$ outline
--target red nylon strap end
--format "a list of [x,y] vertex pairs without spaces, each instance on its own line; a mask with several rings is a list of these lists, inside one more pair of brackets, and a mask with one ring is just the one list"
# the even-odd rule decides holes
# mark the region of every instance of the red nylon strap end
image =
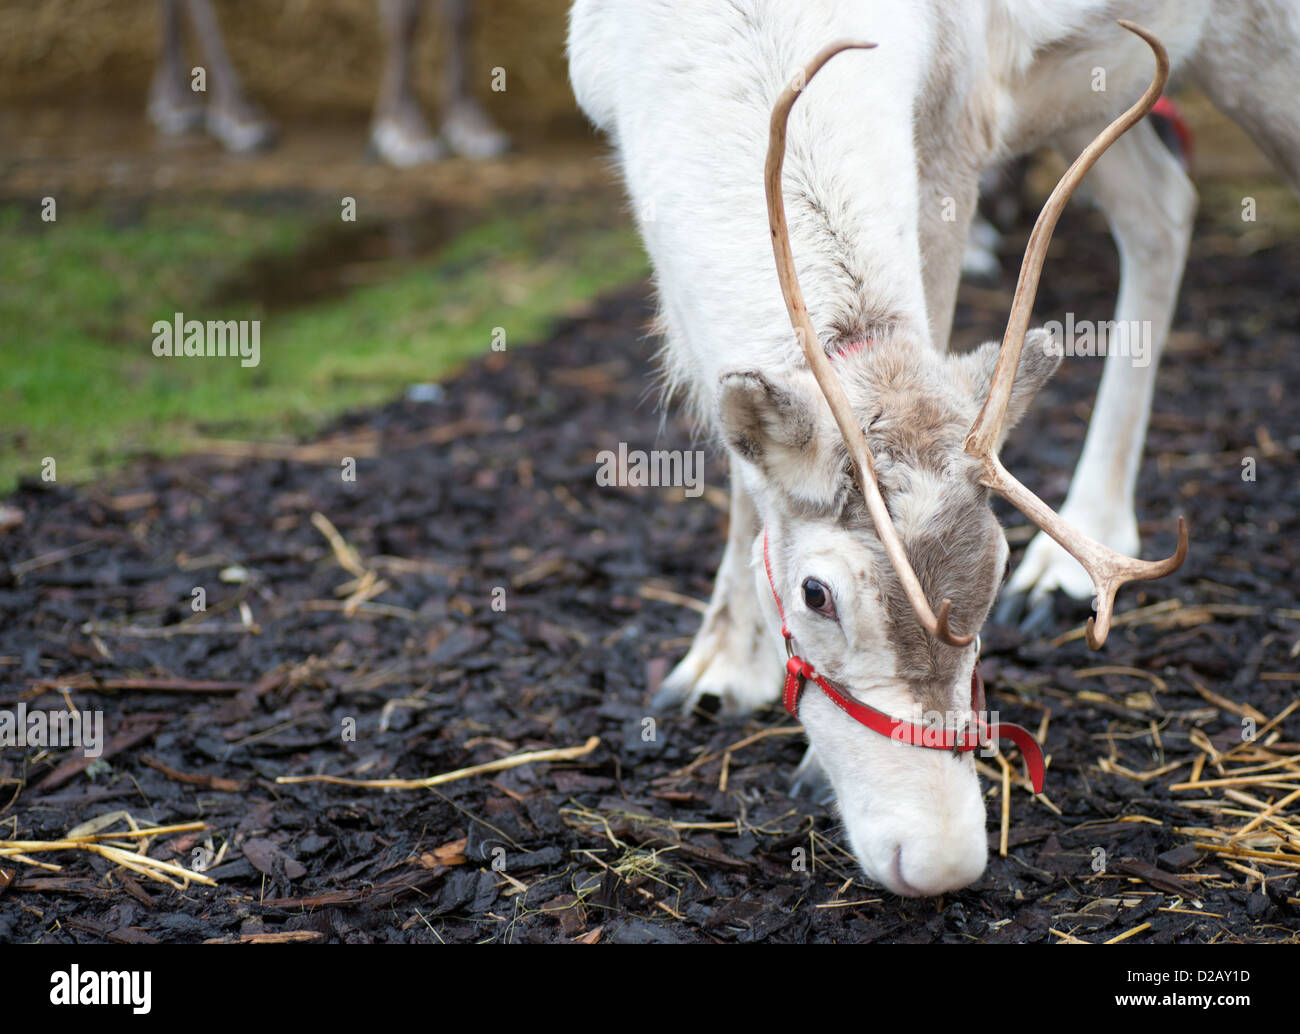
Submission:
[[1031,784],[1036,795],[1042,792],[1045,779],[1045,765],[1040,746],[1029,731],[1018,725],[1010,723],[999,723],[989,727],[989,732],[992,737],[998,739],[1010,739],[1019,749],[1025,762]]
[[1183,153],[1181,157],[1185,166],[1190,168],[1194,154],[1194,142],[1192,134],[1178,107],[1169,97],[1162,95],[1154,104],[1149,114],[1166,120],[1173,130]]
[[785,684],[783,694],[783,704],[788,713],[797,720],[799,699],[807,676],[808,667],[799,656],[791,656],[787,662]]
[[[1004,738],[1012,740],[1019,749],[1025,761],[1031,784],[1035,793],[1041,793],[1045,780],[1045,765],[1040,745],[1028,731],[1019,725],[1001,722],[991,726],[981,722],[981,726],[987,738],[995,741]],[[972,675],[972,710],[978,715],[983,713],[985,705],[984,683],[977,659]]]

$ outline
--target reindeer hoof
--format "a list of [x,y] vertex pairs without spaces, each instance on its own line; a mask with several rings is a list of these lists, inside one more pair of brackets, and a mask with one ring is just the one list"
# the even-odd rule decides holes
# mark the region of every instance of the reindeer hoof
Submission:
[[481,160],[500,156],[510,148],[510,140],[505,134],[495,127],[485,113],[476,105],[463,104],[453,108],[447,115],[441,129],[443,138],[454,153],[465,158]]
[[246,106],[225,107],[214,104],[207,112],[206,131],[232,153],[248,154],[262,151],[274,146],[278,134],[274,124],[254,109]]
[[826,805],[834,802],[834,791],[826,774],[815,754],[814,750],[810,745],[795,772],[791,786],[790,796],[810,800],[816,803]]
[[746,715],[779,699],[782,680],[777,657],[760,648],[761,643],[747,645],[745,649],[731,647],[715,633],[700,635],[686,656],[667,677],[650,702],[651,709],[662,713],[676,709],[688,714],[706,697],[716,697],[721,703],[720,713],[725,716]]
[[670,685],[666,683],[653,695],[649,702],[648,707],[652,713],[662,715],[670,713],[676,710],[690,710],[690,707],[683,708],[683,704],[690,698],[690,687]]
[[1036,595],[1019,592],[1005,591],[992,616],[993,623],[1008,628],[1014,627],[1021,636],[1035,636],[1045,634],[1050,630],[1072,621],[1083,621],[1090,612],[1089,602],[1077,600],[1058,589]]
[[1025,612],[1028,602],[1028,593],[1004,590],[1001,594],[991,617],[992,623],[1004,627],[1012,627],[1016,626]]
[[201,105],[165,95],[157,95],[150,98],[147,110],[148,117],[159,132],[168,135],[181,135],[201,128],[204,122],[205,113]]
[[443,143],[431,134],[421,117],[403,119],[386,118],[376,122],[372,129],[368,150],[371,155],[394,167],[407,168],[440,161],[447,156],[447,150]]

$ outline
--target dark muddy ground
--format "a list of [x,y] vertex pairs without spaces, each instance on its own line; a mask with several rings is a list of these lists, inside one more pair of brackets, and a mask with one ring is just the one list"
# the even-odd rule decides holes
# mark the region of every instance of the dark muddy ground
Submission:
[[[216,885],[174,889],[95,854],[63,850],[0,863],[0,941],[123,942],[283,939],[346,941],[1110,941],[1210,942],[1300,940],[1300,847],[1291,803],[1226,852],[1227,836],[1300,785],[1300,713],[1266,726],[1296,700],[1300,614],[1292,587],[1300,558],[1300,245],[1245,249],[1239,239],[1203,233],[1196,241],[1173,340],[1161,376],[1139,498],[1146,556],[1167,555],[1180,512],[1189,519],[1193,551],[1177,576],[1120,594],[1120,612],[1140,610],[1094,655],[1064,617],[1044,640],[986,629],[984,666],[993,708],[1044,734],[1050,761],[1045,800],[1013,788],[1005,858],[1000,856],[1001,768],[988,768],[991,865],[975,887],[935,900],[903,901],[858,880],[832,812],[786,793],[802,737],[781,734],[726,748],[789,719],[775,707],[753,719],[664,718],[653,741],[642,740],[648,693],[691,636],[723,542],[725,473],[714,454],[705,498],[688,500],[680,490],[598,488],[594,455],[603,448],[688,448],[688,428],[674,415],[661,428],[648,385],[647,292],[615,296],[538,347],[491,355],[467,369],[436,402],[401,402],[342,421],[324,442],[140,464],[123,477],[77,489],[30,484],[8,500],[0,551],[0,707],[103,709],[109,746],[88,768],[77,752],[6,748],[0,756],[0,838],[53,841],[101,813],[124,811],[140,824],[205,824],[151,841],[149,857],[202,868]],[[1003,454],[1014,472],[1058,504],[1080,444],[1101,362],[1070,359]],[[1116,261],[1099,219],[1076,215],[1060,230],[1039,311],[1109,318]],[[600,745],[576,761],[532,764],[413,791],[275,782],[277,777],[321,773],[365,779],[430,776],[533,749],[578,747],[595,735]],[[999,335],[1010,277],[994,288],[964,289],[958,317],[966,341]],[[1263,772],[1263,781],[1180,790],[1175,785]],[[1242,714],[1255,717],[1260,739],[1242,746]],[[345,456],[356,458],[356,481],[341,478]],[[190,609],[197,587],[206,590],[206,613]],[[1243,480],[1243,457],[1256,460],[1256,480]],[[354,552],[330,546],[331,524]],[[1008,513],[1016,547],[1027,538]],[[801,847],[810,869],[791,867]]]

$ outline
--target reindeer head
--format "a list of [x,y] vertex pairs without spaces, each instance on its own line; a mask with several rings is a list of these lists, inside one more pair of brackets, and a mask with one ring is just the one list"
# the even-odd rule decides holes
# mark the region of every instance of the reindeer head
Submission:
[[[1078,533],[1003,468],[997,455],[1003,439],[1058,364],[1043,331],[1026,334],[1034,295],[1054,226],[1074,187],[1106,148],[1147,112],[1163,90],[1169,63],[1160,43],[1142,28],[1120,22],[1152,45],[1157,73],[1143,97],[1093,141],[1062,178],[1045,205],[1030,238],[1004,340],[958,358],[896,340],[857,344],[832,365],[806,311],[791,252],[781,187],[786,119],[801,89],[833,55],[870,44],[836,43],[821,51],[782,95],[773,111],[766,174],[768,206],[776,264],[787,307],[807,364],[776,384],[755,371],[724,375],[719,394],[721,428],[766,524],[755,557],[757,587],[771,621],[844,697],[907,722],[938,713],[947,725],[971,710],[976,632],[987,616],[1008,561],[1008,546],[989,505],[993,490],[1004,496],[1085,565],[1097,587],[1096,619],[1088,621],[1087,642],[1096,650],[1106,639],[1116,590],[1126,581],[1157,578],[1178,568],[1187,552],[1186,528],[1181,520],[1177,554],[1156,564],[1122,556]],[[836,794],[853,850],[866,873],[902,895],[938,894],[977,879],[986,861],[984,810],[973,762],[967,754],[923,749],[870,732],[847,716],[828,693],[805,693],[798,715]]]
[[[970,711],[975,646],[942,641],[921,624],[857,488],[844,439],[813,374],[801,368],[776,383],[755,372],[727,374],[720,385],[720,418],[724,435],[765,523],[753,563],[755,586],[773,629],[783,627],[775,599],[784,607],[784,624],[802,657],[853,699],[908,722],[935,721],[952,728]],[[950,601],[945,614],[953,630],[970,633],[982,626],[1003,577],[1009,551],[982,478],[983,465],[963,449],[964,438],[989,390],[1000,349],[993,342],[966,356],[951,356],[892,340],[859,349],[834,360],[834,367],[872,457],[879,490],[925,597]],[[847,717],[824,693],[805,691],[797,711],[837,797],[853,850],[868,875],[901,895],[932,894],[971,883],[983,870],[986,859],[985,817],[972,754],[918,749],[875,734]],[[1008,412],[1008,425],[1017,420],[1060,361],[1041,346],[1047,336],[1036,330],[1025,349]]]

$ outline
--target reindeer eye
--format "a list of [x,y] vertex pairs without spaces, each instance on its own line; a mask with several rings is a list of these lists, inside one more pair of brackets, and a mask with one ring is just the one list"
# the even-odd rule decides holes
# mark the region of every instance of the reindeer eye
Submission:
[[805,604],[808,608],[829,618],[836,619],[836,613],[833,600],[829,591],[822,583],[812,578],[807,578],[802,585]]

